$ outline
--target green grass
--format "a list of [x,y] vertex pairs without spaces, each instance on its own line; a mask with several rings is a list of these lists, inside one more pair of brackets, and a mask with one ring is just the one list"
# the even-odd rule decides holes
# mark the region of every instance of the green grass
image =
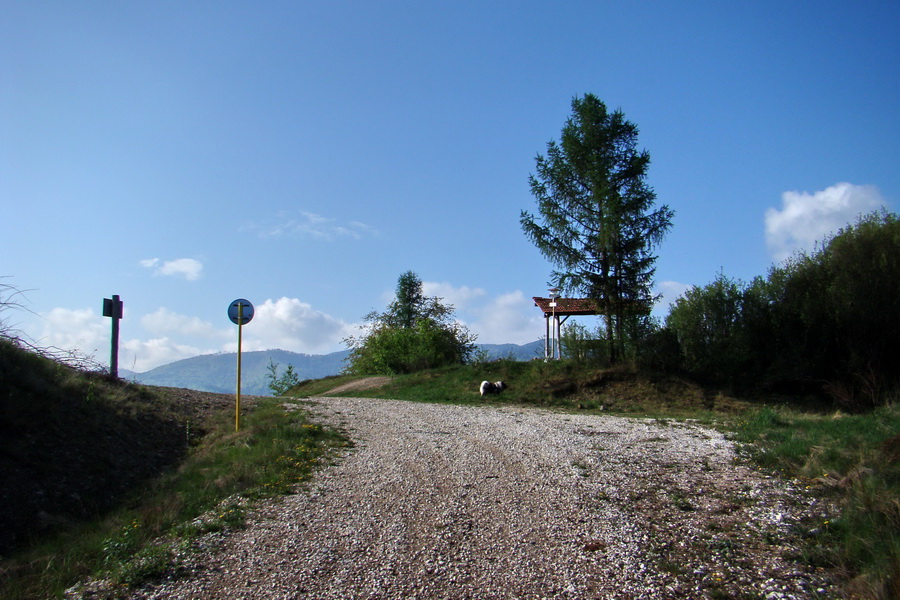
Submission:
[[262,401],[244,416],[240,433],[234,431],[233,412],[227,410],[213,419],[208,433],[191,451],[180,467],[160,477],[118,509],[95,521],[79,523],[0,562],[0,596],[7,600],[58,597],[69,586],[91,575],[109,577],[117,584],[134,584],[161,575],[173,567],[178,552],[189,548],[192,540],[203,533],[241,525],[247,502],[259,498],[286,493],[309,478],[317,463],[330,448],[346,445],[347,441],[335,432],[309,422],[304,411],[287,411],[274,398]]
[[[838,503],[841,511],[825,522],[805,524],[806,547],[800,559],[814,565],[839,567],[850,581],[848,589],[859,598],[900,598],[900,410],[892,405],[861,415],[841,415],[803,410],[801,402],[792,405],[739,400],[677,378],[635,372],[627,368],[603,369],[566,362],[530,362],[500,361],[392,377],[382,388],[351,391],[349,395],[477,405],[511,403],[657,419],[660,424],[689,417],[729,430],[761,468],[804,481],[811,494],[824,495]],[[310,423],[304,411],[287,412],[277,399],[264,399],[247,410],[240,433],[234,432],[233,410],[222,410],[207,422],[176,430],[184,450],[177,466],[143,483],[139,494],[119,500],[115,509],[101,511],[95,519],[74,522],[0,560],[0,597],[8,600],[58,597],[67,587],[92,575],[107,577],[118,585],[135,584],[171,571],[181,552],[189,551],[198,535],[242,525],[248,504],[257,498],[286,493],[307,479],[330,449],[348,443],[336,433]],[[28,385],[2,392],[2,416],[19,430],[42,417],[52,407],[65,409],[47,425],[60,433],[92,439],[104,429],[132,422],[146,428],[148,409],[172,419],[178,416],[151,388],[115,385],[28,357],[22,359],[0,344],[0,385]],[[303,382],[291,391],[292,396],[319,396],[358,377],[341,376]],[[477,388],[482,380],[504,380],[511,386],[501,395],[482,399]],[[71,423],[80,418],[91,418],[90,428],[72,430]],[[681,508],[683,498],[672,496],[672,502]]]
[[754,461],[785,476],[804,480],[819,493],[832,496],[840,507],[840,514],[822,523],[811,525],[806,559],[815,564],[838,566],[852,579],[851,589],[861,597],[884,598],[900,598],[900,406],[888,405],[867,413],[854,415],[805,413],[786,407],[762,407],[751,410],[737,428],[738,440],[748,444],[748,452]]
[[[522,361],[500,360],[393,376],[388,384],[374,389],[349,391],[337,395],[400,399],[424,402],[439,402],[463,404],[492,402],[521,403],[536,406],[661,418],[693,418],[707,422],[743,412],[748,403],[717,393],[711,393],[692,383],[679,378],[637,372],[627,367],[601,368],[565,361]],[[303,382],[289,392],[296,396],[313,396],[329,394],[331,389],[362,377],[357,376],[341,376]],[[506,382],[509,388],[500,395],[481,398],[478,385],[485,380]]]
[[[521,379],[527,371],[527,363],[511,361],[500,361],[483,365],[470,365],[463,367],[451,367],[408,374],[392,376],[388,384],[375,389],[347,391],[338,395],[413,400],[423,402],[470,403],[482,400],[478,391],[478,386],[483,379],[500,380]],[[359,376],[338,376],[303,382],[289,392],[293,396],[312,396],[328,394],[334,387],[363,378]]]

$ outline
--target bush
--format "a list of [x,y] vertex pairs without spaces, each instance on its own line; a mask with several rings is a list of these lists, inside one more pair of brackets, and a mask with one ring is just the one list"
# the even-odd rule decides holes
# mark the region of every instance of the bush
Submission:
[[900,389],[900,374],[895,367],[900,361],[900,222],[895,214],[873,213],[841,230],[813,254],[801,254],[772,269],[766,279],[758,277],[749,286],[720,274],[708,286],[692,289],[676,301],[665,322],[676,338],[682,367],[694,376],[712,383],[775,387],[828,393],[841,407],[855,411],[870,409],[888,401]]
[[266,376],[269,382],[268,385],[274,396],[285,396],[289,390],[300,383],[299,377],[294,370],[292,365],[288,365],[284,373],[278,376],[278,363],[276,363],[270,358]]
[[588,328],[580,323],[575,322],[568,324],[562,328],[560,338],[561,354],[563,358],[580,363],[589,363],[608,362],[608,344],[602,329],[598,330],[595,336]]
[[713,282],[702,288],[693,287],[676,301],[666,319],[666,327],[674,334],[681,352],[682,365],[689,373],[712,382],[732,384],[738,380],[750,354],[746,324],[744,317],[744,285],[720,273]]
[[454,327],[444,327],[433,321],[421,318],[414,327],[382,327],[370,333],[362,344],[353,349],[349,358],[350,364],[347,371],[354,374],[375,374],[390,375],[410,373],[418,371],[465,363],[471,353],[471,344],[467,343],[465,337]]
[[371,325],[363,326],[364,334],[358,337],[349,337],[343,341],[351,348],[346,373],[360,375],[394,375],[466,363],[475,350],[474,337],[464,326],[453,320],[453,307],[442,303],[440,298],[426,297],[422,292],[422,282],[412,271],[400,275],[395,299],[384,313],[371,312],[363,319]]
[[636,363],[639,368],[666,373],[675,373],[681,370],[681,348],[677,335],[674,330],[667,327],[662,327],[648,333],[643,339],[637,349]]
[[771,365],[774,373],[795,379],[820,381],[846,409],[867,409],[882,403],[900,383],[900,375],[895,368],[900,360],[900,223],[895,214],[873,213],[842,229],[813,255],[801,255],[770,274],[770,295],[772,302],[770,334],[777,342]]

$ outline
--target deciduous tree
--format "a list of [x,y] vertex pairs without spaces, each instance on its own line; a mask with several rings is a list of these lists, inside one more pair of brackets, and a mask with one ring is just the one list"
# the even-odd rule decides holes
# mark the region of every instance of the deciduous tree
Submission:
[[411,372],[466,362],[474,351],[475,336],[453,318],[454,307],[442,303],[440,298],[425,296],[421,279],[413,271],[407,271],[399,277],[395,298],[384,313],[373,311],[364,317],[363,335],[343,340],[351,350],[347,371],[356,374],[395,374]]

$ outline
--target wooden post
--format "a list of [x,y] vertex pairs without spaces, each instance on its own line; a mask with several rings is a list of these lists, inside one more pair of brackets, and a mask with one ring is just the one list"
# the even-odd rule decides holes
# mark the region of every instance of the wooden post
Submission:
[[545,360],[549,359],[550,355],[551,340],[550,333],[550,316],[545,314],[545,357],[544,355]]
[[555,292],[551,292],[551,299],[550,306],[552,309],[552,315],[553,339],[551,347],[551,360],[558,360],[558,352],[557,354],[558,346],[559,322],[556,313],[556,308],[557,304],[556,299]]
[[123,315],[123,303],[120,299],[119,295],[113,295],[111,299],[104,299],[103,310],[103,316],[112,318],[111,346],[110,365],[110,379],[118,379],[118,359],[119,337],[119,321]]
[[554,319],[555,323],[554,327],[555,331],[554,335],[555,337],[555,344],[554,359],[558,361],[561,357],[561,353],[560,336],[561,331],[560,322],[560,318],[554,313]]

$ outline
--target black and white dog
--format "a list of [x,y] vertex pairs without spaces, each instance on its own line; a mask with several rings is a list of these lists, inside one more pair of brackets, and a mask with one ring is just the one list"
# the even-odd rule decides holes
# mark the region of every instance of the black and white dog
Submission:
[[495,382],[483,381],[480,386],[480,392],[482,397],[488,394],[495,394],[499,395],[507,386],[504,382],[500,381]]

